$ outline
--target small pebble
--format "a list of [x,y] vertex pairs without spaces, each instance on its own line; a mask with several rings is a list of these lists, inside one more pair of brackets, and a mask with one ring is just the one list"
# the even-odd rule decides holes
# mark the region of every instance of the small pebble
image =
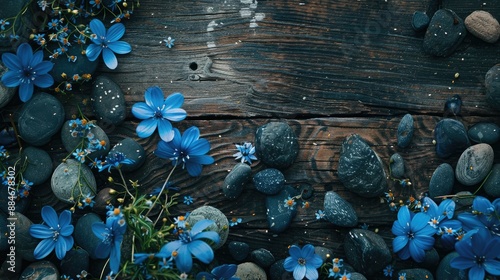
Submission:
[[233,258],[233,259],[237,261],[241,261],[245,260],[248,256],[250,251],[250,248],[248,244],[244,242],[234,241],[233,241],[228,244],[228,248],[229,252]]
[[[61,163],[53,172],[51,180],[51,186],[55,196],[61,200],[69,204],[73,204],[76,199],[82,194],[86,195],[89,193],[95,193],[97,184],[94,175],[88,166],[72,159],[67,159],[66,162]],[[76,187],[78,180],[81,184],[81,188]],[[75,200],[71,200],[72,197]]]
[[91,99],[94,112],[99,120],[104,120],[114,125],[120,125],[125,119],[127,110],[125,101],[125,97],[119,85],[115,83],[112,79],[104,75],[100,75],[94,80],[91,95]]
[[459,254],[455,251],[452,252],[447,254],[440,262],[436,271],[436,280],[447,280],[451,279],[456,280],[464,280],[468,279],[468,270],[461,270],[451,267],[450,263],[452,259],[453,259],[459,256]]
[[490,122],[481,122],[475,124],[469,128],[468,133],[469,138],[474,142],[479,143],[486,143],[492,145],[496,143],[500,140],[500,126],[494,123]]
[[[456,94],[446,100],[444,107],[444,115],[445,117],[452,116],[456,116],[460,114],[461,108],[463,103],[461,97]],[[454,75],[457,76],[458,73]]]
[[220,240],[218,244],[213,244],[213,248],[216,249],[221,248],[225,243],[228,237],[229,231],[229,225],[228,218],[218,209],[214,207],[210,206],[202,206],[193,210],[185,221],[191,225],[195,225],[199,221],[205,219],[211,220],[215,223],[207,228],[207,230],[216,232],[219,234]]
[[441,9],[436,11],[431,20],[424,37],[423,46],[425,53],[436,56],[443,57],[451,55],[464,39],[467,33],[467,30],[462,19],[450,9]]
[[288,198],[292,198],[298,194],[297,190],[287,185],[284,189],[277,194],[272,196],[266,196],[266,207],[267,209],[266,213],[269,229],[273,233],[280,233],[286,230],[295,216],[300,202],[295,201],[296,205],[289,207],[285,206],[285,200],[288,200]]
[[33,187],[39,185],[43,183],[49,179],[51,175],[53,170],[53,166],[52,159],[48,153],[44,150],[34,147],[27,146],[22,150],[21,161],[21,166],[26,166],[22,174],[25,179],[33,183]]
[[248,164],[242,163],[237,163],[233,168],[229,174],[228,174],[224,180],[224,184],[222,190],[226,198],[234,200],[234,199],[238,198],[244,189],[246,183],[250,180],[252,171],[251,172],[251,168]]
[[483,144],[477,144],[470,147],[465,150],[460,157],[456,165],[455,174],[457,181],[464,185],[468,186],[472,186],[481,182],[487,176],[491,169],[493,164],[494,157],[494,153],[492,148],[490,145],[482,143]]
[[[72,129],[69,125],[70,119],[63,124],[61,131],[61,140],[65,149],[69,153],[74,152],[76,148],[81,148],[82,141],[84,144],[84,149],[89,145],[89,141],[86,136],[82,137],[75,137],[70,134]],[[90,128],[88,132],[94,135],[94,139],[101,141],[104,141],[104,145],[102,149],[96,150],[88,155],[89,158],[93,160],[97,158],[98,159],[107,155],[111,147],[110,141],[107,135],[101,127],[95,125],[95,127]]]
[[356,226],[358,222],[358,218],[355,210],[353,206],[347,201],[340,196],[334,191],[329,191],[325,194],[324,201],[324,211],[325,217],[328,221],[337,226],[346,227],[352,227]]
[[268,195],[272,195],[276,194],[281,191],[284,187],[285,183],[285,178],[281,171],[277,169],[273,168],[268,168],[258,172],[258,173],[254,175],[253,179],[253,183],[256,189],[261,192]]
[[269,167],[281,170],[285,169],[291,165],[295,160],[298,154],[299,148],[298,139],[294,131],[287,123],[281,122],[270,122],[258,128],[255,135],[256,147],[256,152],[260,160]]
[[123,172],[124,171],[134,171],[141,167],[144,163],[146,159],[146,154],[144,148],[137,142],[131,138],[125,138],[120,141],[111,149],[109,153],[113,153],[118,152],[122,153],[129,159],[133,160],[135,162],[132,164],[123,164],[121,168]]
[[235,276],[241,279],[250,280],[267,280],[267,276],[265,271],[260,267],[256,264],[251,262],[246,262],[238,265],[238,267]]
[[414,122],[413,118],[410,114],[406,114],[401,120],[398,126],[397,135],[397,142],[399,147],[404,148],[408,147],[410,145],[414,132]]
[[438,157],[442,158],[446,158],[458,152],[462,152],[466,148],[470,146],[470,144],[466,129],[462,123],[454,119],[449,118],[445,118],[438,122],[434,130],[434,136],[436,143],[436,153]]
[[432,199],[438,196],[448,195],[451,194],[455,181],[455,175],[453,167],[447,163],[443,163],[437,167],[433,173],[430,180],[429,187],[429,195]]
[[488,12],[479,10],[473,12],[468,16],[466,17],[464,22],[467,29],[470,33],[486,42],[491,43],[495,43],[499,39],[500,35],[500,25],[498,21]]
[[103,222],[99,216],[94,213],[88,213],[78,219],[75,226],[73,235],[75,244],[84,249],[88,254],[90,258],[94,260],[97,259],[95,252],[97,246],[101,243],[101,239],[100,239],[93,233],[92,228],[92,224],[97,223],[101,223]]
[[269,250],[262,248],[254,250],[250,253],[250,257],[251,261],[258,265],[260,267],[266,269],[270,267],[275,261],[275,257],[273,255]]
[[354,268],[357,271],[362,271],[364,275],[371,276],[380,273],[387,265],[391,263],[392,257],[391,252],[383,238],[371,231],[360,229],[352,229],[346,236],[344,243],[344,249],[347,260]]
[[390,160],[390,164],[391,176],[395,178],[399,178],[400,179],[404,177],[405,171],[404,159],[403,158],[399,153],[396,153],[391,156]]
[[419,32],[423,31],[428,27],[430,20],[429,16],[424,12],[420,11],[417,11],[413,13],[411,24],[412,22],[412,28],[415,30],[413,31]]

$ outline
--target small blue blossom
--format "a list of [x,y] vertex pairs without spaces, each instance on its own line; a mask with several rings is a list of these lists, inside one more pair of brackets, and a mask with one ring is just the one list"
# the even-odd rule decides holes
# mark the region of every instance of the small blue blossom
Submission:
[[6,26],[11,24],[9,23],[11,22],[9,22],[4,19],[0,19],[0,30],[3,30],[1,31],[5,30]]
[[362,224],[364,225],[359,226],[362,228],[360,229],[368,230],[369,226],[368,224],[364,223]]
[[427,213],[430,217],[429,225],[435,228],[438,228],[441,221],[445,219],[450,219],[453,217],[455,208],[455,202],[450,199],[443,200],[438,207],[436,203],[432,199],[428,197],[423,197],[423,207],[421,208],[422,212]]
[[324,214],[323,210],[317,210],[316,214],[315,212],[316,218],[317,220],[324,219],[325,217],[325,212]]
[[37,2],[38,6],[43,10],[41,11],[45,11],[46,8],[50,7],[50,2],[49,4],[47,0],[40,0]]
[[165,43],[165,44],[168,48],[172,48],[174,45],[175,39],[174,39],[169,36],[168,38],[163,40]]
[[399,276],[398,279],[399,280],[406,280],[406,273],[401,272],[397,275]]
[[95,201],[93,200],[95,196],[92,196],[91,193],[89,193],[80,201],[83,203],[81,208],[87,207],[93,207],[95,203]]
[[90,4],[95,8],[100,9],[101,1],[102,0],[90,0],[89,3]]
[[108,172],[110,172],[112,167],[113,168],[118,169],[124,164],[132,164],[136,161],[126,158],[126,157],[123,153],[119,152],[112,152],[106,156],[106,159],[103,165],[99,168],[99,172],[104,171],[102,170],[108,169]]
[[92,224],[92,228],[93,232],[101,241],[97,247],[95,251],[96,257],[101,259],[108,258],[110,263],[111,273],[117,273],[119,269],[121,257],[121,252],[120,248],[123,240],[123,236],[127,228],[126,225],[125,219],[116,217],[108,217],[106,220],[106,224],[100,222]]
[[288,198],[284,200],[284,206],[289,209],[293,209],[295,207],[296,203],[295,199],[289,196]]
[[154,254],[150,253],[135,253],[134,256],[134,264],[142,264],[145,260],[149,258],[153,258],[154,256]]
[[350,280],[351,278],[351,273],[348,273],[348,272],[344,270],[344,272],[341,276],[340,274],[340,279],[343,280]]
[[52,29],[57,30],[59,26],[59,20],[57,19],[53,19],[48,23],[48,27],[50,31]]
[[95,61],[102,52],[104,62],[108,68],[115,69],[118,64],[115,54],[127,54],[132,50],[130,44],[123,41],[119,41],[125,32],[125,28],[123,24],[119,23],[112,25],[107,31],[106,29],[101,21],[97,19],[93,19],[89,24],[93,33],[90,38],[93,43],[88,46],[86,50],[87,57],[91,61]]
[[77,160],[82,163],[84,163],[87,155],[87,150],[85,149],[76,149],[72,154],[75,158]]
[[242,222],[242,219],[240,218],[233,217],[233,218],[229,220],[229,223],[230,227],[236,226],[237,225]]
[[247,142],[246,142],[242,145],[235,144],[237,145],[235,145],[238,151],[237,153],[233,154],[236,160],[237,160],[241,159],[241,163],[247,162],[251,165],[252,164],[252,160],[257,160],[257,157],[253,154],[255,154],[255,148],[251,143]]
[[342,267],[343,267],[343,260],[341,259],[336,258],[337,261],[332,261],[332,268],[329,269],[329,273],[328,277],[335,277],[333,278],[339,277],[341,276],[340,272]]
[[189,196],[184,196],[184,204],[189,205],[193,203],[193,199],[192,197],[188,195]]
[[109,9],[110,7],[112,11],[114,11],[116,7],[122,0],[111,0],[111,3],[108,5]]
[[185,228],[186,224],[186,220],[187,216],[179,216],[175,218],[174,219],[174,223],[177,227],[181,228]]
[[79,275],[78,273],[76,276],[78,279],[83,279],[87,277],[88,276],[88,272],[86,270],[82,270]]
[[387,265],[383,270],[384,276],[388,277],[392,277],[394,271],[394,267],[393,269],[392,265]]
[[237,265],[233,264],[223,264],[212,269],[211,273],[205,272],[201,272],[196,275],[196,280],[239,280],[240,278],[234,276],[237,270]]
[[44,37],[46,35],[44,34],[36,34],[33,39],[37,44],[41,46],[45,45],[46,41]]
[[60,278],[60,279],[67,280],[73,280],[70,276],[63,274],[65,275],[61,275]]
[[318,279],[318,273],[317,269],[323,264],[323,261],[319,255],[315,254],[315,250],[313,245],[307,244],[302,248],[297,247],[299,246],[293,245],[290,247],[289,252],[290,256],[286,258],[283,265],[286,271],[293,272],[294,279],[302,279],[305,277],[310,280],[314,280]]
[[493,233],[500,236],[500,199],[494,200],[492,204],[487,198],[480,196],[476,196],[473,201],[472,209],[472,213],[465,212],[458,215],[457,219],[461,221],[463,225],[464,231],[469,231],[475,229],[475,228],[486,227]]

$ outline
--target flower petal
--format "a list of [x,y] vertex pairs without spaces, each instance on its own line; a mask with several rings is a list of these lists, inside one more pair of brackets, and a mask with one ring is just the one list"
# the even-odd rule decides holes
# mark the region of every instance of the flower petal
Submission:
[[191,156],[192,155],[203,155],[210,151],[210,144],[207,139],[201,138],[203,139],[198,139],[192,142],[192,143],[188,148],[186,151],[187,154]]
[[472,259],[469,259],[462,256],[457,256],[450,261],[450,266],[457,269],[464,270],[462,269],[467,269],[471,267],[476,265]]
[[317,269],[312,267],[308,264],[305,265],[306,269],[306,272],[305,277],[309,280],[314,280],[318,279],[318,273]]
[[108,48],[115,53],[120,54],[125,54],[130,53],[132,49],[129,43],[122,41],[115,41],[117,42],[108,43]]
[[187,245],[182,245],[177,251],[178,255],[175,259],[175,263],[178,269],[182,272],[190,272],[190,271],[192,267],[192,257],[189,250]]
[[15,87],[19,86],[21,82],[21,78],[19,73],[16,71],[8,71],[2,76],[1,80],[3,84],[7,87]]
[[152,108],[152,110],[159,110],[163,107],[164,103],[164,98],[163,91],[157,86],[152,86],[147,89],[145,93],[145,100],[146,104]]
[[307,265],[309,265],[315,268],[319,268],[323,263],[323,261],[319,255],[315,254],[314,253],[313,257],[307,260]]
[[294,269],[293,274],[294,279],[303,279],[306,273],[306,267],[303,265],[296,265]]
[[301,252],[302,258],[306,259],[307,260],[313,257],[314,255],[314,246],[310,244],[306,244],[306,245],[302,247]]
[[170,122],[168,120],[164,119],[161,119],[157,121],[159,134],[161,139],[166,142],[170,142],[173,139],[174,135],[174,131],[172,130],[172,126]]
[[111,246],[112,245],[101,242],[102,243],[99,243],[95,250],[95,254],[96,258],[100,259],[104,259],[109,257],[111,250]]
[[21,63],[21,61],[17,55],[10,53],[4,53],[2,56],[2,61],[7,68],[12,71],[18,71],[23,69]]
[[198,164],[209,165],[213,163],[214,163],[214,158],[210,156],[206,155],[190,155],[189,162],[190,162]]
[[290,256],[285,259],[284,264],[283,264],[286,271],[292,272],[297,264],[297,260]]
[[172,256],[172,252],[177,250],[183,245],[182,241],[178,240],[174,240],[176,241],[172,241],[163,246],[160,250],[155,256],[159,258],[169,258]]
[[74,230],[74,226],[72,225],[67,225],[63,227],[62,227],[60,231],[60,235],[63,236],[71,236]]
[[400,251],[401,250],[407,245],[409,240],[407,236],[405,235],[401,235],[403,236],[398,236],[394,239],[392,243],[393,245],[393,251],[396,252]]
[[178,108],[171,108],[173,109],[164,110],[163,117],[171,121],[180,121],[185,119],[187,115],[186,111],[184,109]]
[[422,262],[425,258],[425,251],[417,245],[419,244],[413,241],[415,240],[413,240],[409,242],[409,246],[410,254],[413,260],[414,260],[417,262]]
[[54,229],[58,229],[59,223],[58,217],[57,214],[53,208],[49,206],[44,206],[41,211],[42,219],[46,222],[48,226]]
[[21,69],[28,66],[33,56],[33,51],[31,47],[28,43],[24,43],[20,45],[17,50],[17,56],[19,57],[22,67]]
[[158,143],[157,148],[154,152],[155,155],[161,158],[168,159],[169,159],[174,156],[172,155],[175,153],[175,149],[170,141],[168,143],[162,140]]
[[46,257],[48,255],[54,250],[55,244],[56,242],[51,238],[47,238],[49,239],[45,239],[40,242],[35,249],[33,254],[35,259],[42,259]]
[[28,101],[32,96],[34,91],[34,87],[33,83],[20,83],[19,92],[19,96],[21,101],[24,102]]
[[214,254],[212,249],[208,244],[203,241],[199,240],[195,240],[191,242],[187,245],[187,246],[192,255],[196,257],[202,262],[206,264],[210,263],[213,259],[214,258]]
[[91,29],[92,32],[98,36],[96,37],[101,37],[106,36],[106,30],[104,25],[101,21],[97,19],[93,19],[90,23],[89,25]]
[[120,247],[121,242],[116,242],[116,240],[115,239],[114,246],[111,246],[110,256],[109,261],[110,259],[110,267],[111,271],[116,272],[120,271],[119,270],[120,263],[121,259],[121,252]]
[[394,235],[399,236],[406,235],[408,232],[407,227],[406,229],[402,227],[400,223],[398,221],[394,221],[393,224],[393,226],[391,230]]
[[180,108],[184,102],[184,97],[182,93],[180,93],[176,92],[169,95],[165,100],[164,104],[166,105],[166,109]]
[[54,235],[54,230],[49,229],[46,225],[45,225],[33,224],[35,225],[31,225],[29,230],[30,234],[32,237],[41,239],[52,238]]
[[116,69],[116,68],[118,64],[117,59],[113,51],[108,48],[104,48],[102,51],[103,57],[104,62],[106,66],[110,69]]
[[205,219],[198,221],[192,228],[190,232],[192,236],[196,236],[196,235],[204,230],[208,227],[215,223],[214,222],[214,221],[206,219]]
[[417,213],[413,218],[410,224],[410,226],[411,232],[416,233],[423,229],[427,226],[429,226],[428,222],[430,221],[430,216],[425,213],[420,212],[422,213]]
[[217,232],[213,231],[204,231],[206,232],[201,232],[196,235],[193,239],[195,240],[202,239],[207,239],[212,241],[216,244],[218,244],[220,240],[219,234]]
[[153,118],[149,118],[151,119],[146,119],[140,122],[136,129],[136,132],[138,136],[142,138],[146,138],[152,135],[156,129],[157,127],[157,120]]
[[95,61],[99,56],[102,50],[102,48],[100,45],[94,44],[89,44],[86,50],[86,55],[90,62],[91,61]]
[[136,118],[140,119],[144,119],[153,118],[155,113],[146,103],[142,102],[137,102],[139,103],[135,103],[132,108],[132,113]]
[[473,266],[469,271],[469,279],[484,279],[485,273],[484,269],[481,267],[477,266]]
[[54,80],[52,76],[49,74],[45,74],[38,76],[34,81],[34,85],[35,85],[41,88],[47,88],[53,85],[54,84]]
[[410,227],[410,222],[411,220],[410,213],[407,207],[405,206],[404,206],[400,208],[397,215],[398,219],[397,220],[401,227],[405,229],[405,231],[407,231],[406,229]]
[[434,237],[430,236],[417,236],[411,241],[418,247],[424,250],[428,250],[432,248],[435,242],[435,241]]
[[121,23],[115,23],[117,24],[113,24],[108,30],[106,34],[106,39],[110,41],[111,42],[115,42],[122,38],[125,32],[125,26]]
[[33,72],[37,72],[35,73],[39,76],[45,74],[46,74],[53,69],[54,64],[52,62],[48,61],[43,61],[33,66]]
[[202,171],[202,165],[189,161],[185,163],[185,165],[189,175],[193,177],[196,177],[200,175]]
[[55,247],[56,255],[59,260],[62,260],[66,254],[67,250],[69,249],[71,249],[66,247],[66,243],[64,239],[62,238],[58,238],[58,239],[56,242]]
[[71,215],[72,215],[71,211],[67,210],[65,210],[60,214],[59,219],[59,226],[62,228],[67,226],[70,225],[71,221]]
[[182,136],[181,146],[181,150],[189,150],[187,149],[191,146],[192,142],[198,139],[200,134],[199,135],[199,130],[196,126],[192,126],[185,131]]
[[489,274],[494,275],[500,275],[500,261],[492,259],[490,259],[483,263],[484,268]]
[[104,223],[100,222],[97,222],[92,224],[92,230],[95,236],[102,240],[105,238],[104,235],[105,234],[107,230],[106,231],[106,226]]
[[38,51],[34,53],[28,65],[29,65],[34,68],[39,64],[42,62],[43,58],[43,51]]

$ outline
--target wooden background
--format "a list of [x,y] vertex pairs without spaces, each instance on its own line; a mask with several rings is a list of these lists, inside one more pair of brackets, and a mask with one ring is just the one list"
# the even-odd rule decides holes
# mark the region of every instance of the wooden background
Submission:
[[[175,214],[181,214],[203,205],[211,205],[223,211],[229,218],[240,217],[244,223],[230,229],[229,241],[245,241],[252,249],[267,248],[279,259],[288,256],[288,245],[295,243],[320,245],[333,250],[333,257],[344,257],[343,240],[348,229],[338,228],[325,221],[317,221],[313,212],[323,208],[324,193],[335,190],[355,207],[361,225],[366,222],[371,230],[377,229],[391,247],[393,236],[390,229],[396,216],[379,198],[365,199],[347,191],[338,179],[337,170],[341,142],[350,134],[357,133],[367,140],[387,166],[391,155],[397,151],[404,157],[408,177],[413,181],[414,190],[408,191],[418,196],[425,192],[434,169],[444,161],[455,165],[458,156],[445,160],[437,158],[432,143],[434,126],[443,116],[445,100],[458,93],[464,102],[462,115],[458,117],[467,127],[479,121],[499,121],[497,112],[490,107],[485,95],[484,74],[497,62],[500,52],[499,44],[486,44],[468,35],[456,53],[447,58],[435,58],[422,53],[423,34],[417,34],[412,30],[410,22],[413,11],[427,11],[428,0],[279,0],[273,1],[257,0],[141,0],[141,6],[125,24],[127,29],[123,39],[133,45],[131,54],[119,56],[119,67],[113,72],[102,65],[94,76],[105,74],[117,82],[126,94],[128,117],[125,123],[116,127],[105,127],[113,144],[125,137],[132,137],[145,147],[148,155],[147,163],[139,170],[126,175],[147,188],[160,185],[170,170],[171,164],[151,154],[160,138],[139,139],[134,132],[138,122],[129,111],[134,102],[143,101],[143,92],[150,86],[159,85],[165,93],[182,92],[187,100],[183,107],[188,113],[187,120],[173,125],[183,130],[192,125],[199,126],[203,137],[210,141],[215,164],[205,167],[201,177],[191,178],[184,172],[176,172],[173,181],[180,187],[182,195],[190,195],[196,200],[192,206],[180,205],[171,211]],[[236,152],[234,143],[253,142],[256,128],[270,121],[288,122],[299,138],[300,150],[297,160],[284,174],[288,184],[310,184],[315,190],[310,209],[300,209],[287,232],[276,235],[269,233],[265,213],[265,196],[258,193],[250,183],[237,200],[227,200],[221,190],[225,175],[237,163],[231,155]],[[463,19],[474,10],[484,9],[500,19],[500,5],[492,0],[449,0],[442,3],[443,7],[451,8]],[[415,120],[415,133],[411,146],[405,149],[396,146],[396,131],[400,118],[410,112]],[[35,220],[43,201],[51,200],[41,187],[35,194],[28,214]],[[69,118],[74,111],[75,100],[88,99],[88,91],[61,98],[66,104]],[[55,165],[63,156],[60,139],[56,139],[46,147],[53,152]],[[161,41],[169,36],[176,39],[175,46],[169,50]],[[221,259],[232,262],[225,246],[216,253]],[[258,162],[252,166],[253,174],[266,167]],[[390,182],[390,187],[397,193],[401,192],[401,187]],[[397,263],[399,268],[412,266],[410,262]],[[455,191],[465,189],[457,184]],[[105,177],[97,179],[104,185]],[[91,116],[91,108],[84,109]],[[53,204],[64,206],[52,199]]]

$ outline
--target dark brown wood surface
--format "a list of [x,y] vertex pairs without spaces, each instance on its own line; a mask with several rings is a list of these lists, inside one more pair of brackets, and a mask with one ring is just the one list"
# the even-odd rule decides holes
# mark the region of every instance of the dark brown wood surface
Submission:
[[[193,205],[180,205],[171,212],[180,214],[203,205],[216,206],[229,217],[241,217],[244,223],[230,229],[229,241],[245,241],[252,249],[267,248],[279,259],[288,256],[288,246],[294,243],[309,243],[332,249],[335,257],[344,257],[343,240],[348,229],[338,228],[325,221],[316,221],[314,211],[323,208],[324,194],[332,189],[337,192],[355,207],[360,224],[367,223],[371,230],[379,229],[379,233],[391,247],[392,236],[390,228],[396,216],[379,198],[365,199],[345,190],[336,173],[342,140],[354,132],[367,140],[387,166],[391,155],[397,151],[403,156],[414,190],[405,190],[417,196],[426,191],[433,171],[442,161],[455,165],[457,156],[444,160],[437,158],[432,143],[434,126],[443,116],[443,102],[454,94],[460,94],[464,102],[463,112],[459,119],[469,126],[479,121],[498,121],[498,112],[490,107],[485,95],[484,76],[488,69],[497,63],[500,56],[499,43],[486,44],[469,35],[456,53],[447,58],[434,58],[422,52],[423,34],[415,34],[409,22],[414,11],[427,9],[428,1],[378,0],[279,0],[275,1],[235,0],[187,0],[165,1],[143,0],[131,19],[124,22],[127,30],[123,39],[133,45],[131,54],[118,56],[119,65],[115,72],[101,66],[95,76],[106,73],[125,91],[128,109],[137,101],[143,101],[145,88],[159,85],[165,93],[183,92],[188,119],[176,125],[182,130],[192,125],[199,126],[203,137],[210,141],[215,164],[205,167],[201,177],[191,178],[184,172],[175,173],[173,181],[180,187],[182,195],[190,195],[196,200]],[[282,121],[288,123],[299,137],[300,151],[297,160],[284,174],[288,184],[310,184],[315,190],[310,209],[300,209],[287,232],[275,235],[267,231],[265,198],[249,184],[237,200],[227,200],[221,190],[224,178],[236,163],[232,155],[235,151],[234,144],[253,140],[256,128],[270,121]],[[142,169],[126,175],[131,179],[137,179],[145,189],[160,185],[168,173],[171,164],[152,155],[159,138],[139,139],[134,132],[139,120],[133,118],[129,110],[127,121],[120,126],[107,128],[113,144],[125,137],[133,137],[147,149],[148,159]],[[463,18],[474,10],[485,9],[500,19],[500,5],[494,1],[456,1],[444,1],[443,6],[451,8]],[[396,146],[396,130],[400,119],[406,112],[415,117],[415,133],[411,146],[405,150]],[[75,111],[75,104],[89,96],[85,92],[62,98],[66,103],[68,119]],[[49,193],[41,190],[35,192],[29,214],[35,217]],[[47,148],[51,150],[56,165],[63,156],[60,140],[56,138]],[[176,39],[175,46],[170,50],[161,41],[169,36]],[[231,262],[225,247],[216,253]],[[258,162],[251,167],[254,173],[266,167]],[[402,192],[400,186],[390,181],[391,190]],[[92,116],[90,107],[84,107],[85,112]],[[103,186],[105,178],[97,178]]]

